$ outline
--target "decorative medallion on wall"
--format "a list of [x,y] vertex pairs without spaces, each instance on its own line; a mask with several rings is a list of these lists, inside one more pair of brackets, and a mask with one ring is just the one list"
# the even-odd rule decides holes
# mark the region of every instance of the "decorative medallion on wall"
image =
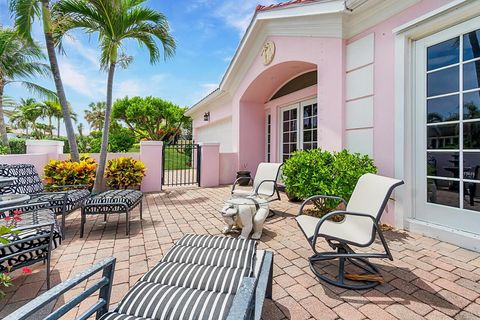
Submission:
[[272,41],[267,41],[263,46],[261,53],[261,57],[263,58],[263,64],[266,66],[270,64],[273,60],[275,55],[275,43]]

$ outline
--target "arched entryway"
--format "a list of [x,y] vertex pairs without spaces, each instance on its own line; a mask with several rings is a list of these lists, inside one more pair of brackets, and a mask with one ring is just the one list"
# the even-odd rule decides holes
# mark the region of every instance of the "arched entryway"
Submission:
[[[254,170],[259,163],[263,161],[279,162],[283,161],[281,148],[288,145],[287,154],[297,148],[302,148],[300,141],[303,137],[303,116],[302,101],[308,101],[312,109],[314,103],[316,109],[317,85],[318,79],[311,79],[317,76],[317,65],[301,61],[290,61],[277,64],[266,69],[251,82],[241,97],[239,103],[239,167]],[[309,131],[311,142],[317,143],[317,131]],[[285,131],[283,125],[285,120],[292,126]],[[284,107],[293,110],[283,114]],[[316,117],[317,113],[313,116],[313,109],[309,112],[311,118]],[[288,141],[284,141],[283,136],[288,134]],[[294,104],[299,106],[295,112]],[[315,119],[315,125],[319,122]]]

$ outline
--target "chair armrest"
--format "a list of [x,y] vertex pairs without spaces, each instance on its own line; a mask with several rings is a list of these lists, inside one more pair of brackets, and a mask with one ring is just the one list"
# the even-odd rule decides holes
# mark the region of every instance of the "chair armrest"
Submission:
[[251,277],[243,277],[240,287],[237,291],[234,298],[228,315],[227,320],[244,320],[251,319],[254,311],[254,301],[255,293],[256,279]]
[[6,212],[7,211],[12,211],[18,209],[27,208],[31,209],[29,208],[35,207],[35,209],[24,211],[21,213],[26,212],[38,210],[38,208],[42,209],[43,208],[48,209],[50,204],[47,202],[37,202],[39,203],[27,204],[23,204],[15,205],[8,207],[4,207],[0,208],[0,214],[2,214]]
[[241,181],[242,181],[246,179],[249,179],[249,182],[253,180],[253,178],[249,177],[251,178],[245,177],[239,177],[241,178],[237,178],[233,184],[232,187],[231,193],[233,194],[236,187],[240,180]]
[[312,246],[314,246],[316,242],[321,225],[327,220],[332,217],[336,215],[350,216],[354,216],[366,218],[371,220],[373,225],[377,232],[381,233],[381,231],[376,220],[373,216],[366,214],[353,212],[343,211],[333,211],[323,216],[317,223],[313,237],[312,242]]
[[262,180],[258,185],[254,191],[254,195],[257,196],[258,196],[258,192],[262,184],[269,182],[273,183],[274,185],[273,191],[271,195],[269,195],[270,197],[274,195],[277,188],[277,181],[275,180]]
[[102,277],[94,282],[92,285],[57,309],[51,312],[49,318],[54,319],[58,319],[100,289],[99,301],[81,315],[76,318],[86,319],[97,312],[97,319],[108,311],[111,290],[116,259],[113,257],[109,257],[95,264],[89,268],[79,273],[73,277],[59,284],[54,287],[15,311],[4,318],[4,320],[25,320],[38,313],[51,302],[56,300],[61,297],[64,293],[72,289],[76,286],[100,271],[104,271]]
[[346,206],[347,206],[347,204],[346,200],[342,198],[337,196],[320,195],[316,195],[311,197],[310,197],[303,201],[302,205],[300,207],[299,211],[299,215],[303,214],[303,210],[306,204],[307,204],[312,201],[319,199],[336,200],[340,201],[341,202]]

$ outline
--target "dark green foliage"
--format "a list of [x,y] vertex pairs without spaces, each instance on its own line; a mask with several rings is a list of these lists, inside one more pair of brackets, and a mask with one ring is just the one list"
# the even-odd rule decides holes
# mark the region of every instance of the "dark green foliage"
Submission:
[[[295,152],[285,163],[283,169],[283,179],[288,193],[293,196],[303,199],[316,195],[323,195],[338,196],[343,198],[348,201],[352,194],[355,186],[359,178],[366,173],[376,173],[377,170],[372,159],[365,155],[361,155],[357,153],[352,154],[346,150],[332,153],[318,149]],[[336,208],[340,202],[337,201],[315,202],[316,207],[323,214]]]
[[135,134],[129,129],[118,126],[112,129],[109,135],[109,152],[128,152],[133,146],[135,142]]
[[9,143],[11,152],[11,154],[25,154],[26,152],[26,139],[16,138],[11,138],[13,139],[9,139]]

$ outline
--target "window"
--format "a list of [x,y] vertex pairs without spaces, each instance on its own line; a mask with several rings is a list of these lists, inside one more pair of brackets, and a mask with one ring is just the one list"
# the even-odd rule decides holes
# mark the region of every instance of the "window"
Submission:
[[318,148],[318,140],[317,136],[318,132],[318,109],[316,99],[301,102],[281,109],[281,122],[280,135],[281,141],[280,150],[280,154],[282,161],[287,160],[294,151],[305,149],[314,149]]

